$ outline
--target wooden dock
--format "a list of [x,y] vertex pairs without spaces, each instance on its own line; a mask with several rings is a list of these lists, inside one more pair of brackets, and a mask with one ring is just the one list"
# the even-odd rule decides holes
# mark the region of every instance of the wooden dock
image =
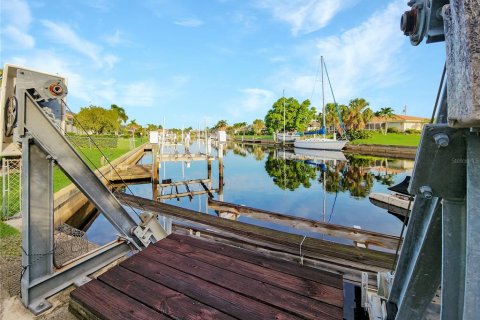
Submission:
[[338,238],[349,239],[353,241],[355,245],[361,245],[367,247],[376,246],[392,250],[396,250],[400,241],[399,237],[389,235],[376,232],[322,222],[297,216],[285,214],[281,214],[274,212],[216,200],[208,199],[208,204],[210,208],[221,212],[227,212],[239,216],[244,216],[255,219],[295,228],[296,229],[314,232],[331,236]]
[[361,272],[368,272],[371,282],[375,285],[377,273],[391,270],[394,259],[394,254],[357,247],[280,231],[238,221],[230,220],[167,204],[123,193],[115,194],[122,204],[145,210],[174,219],[174,230],[178,233],[186,233],[199,232],[203,238],[218,240],[222,242],[264,253],[274,257],[291,260],[297,263],[303,261],[305,265],[314,266],[321,269],[343,275],[344,279],[357,284],[361,284]]
[[219,246],[214,243],[193,237],[173,234],[129,258],[97,278],[71,292],[70,310],[81,319],[290,319],[343,319],[343,281],[341,276],[278,259],[270,258],[255,252],[228,246]]

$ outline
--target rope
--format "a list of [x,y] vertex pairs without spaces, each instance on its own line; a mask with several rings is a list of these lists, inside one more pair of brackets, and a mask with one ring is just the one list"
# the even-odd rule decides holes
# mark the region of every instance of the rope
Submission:
[[302,251],[302,246],[304,242],[307,237],[306,235],[305,235],[302,240],[299,247],[300,263],[302,265],[303,265],[303,261],[304,259]]

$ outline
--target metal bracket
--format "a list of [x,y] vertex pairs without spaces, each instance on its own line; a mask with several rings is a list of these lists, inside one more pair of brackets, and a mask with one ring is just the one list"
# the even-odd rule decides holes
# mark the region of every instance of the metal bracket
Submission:
[[462,199],[465,197],[466,165],[466,137],[468,133],[468,129],[458,129],[452,128],[445,124],[429,124],[424,127],[421,139],[415,162],[415,166],[409,188],[410,194],[415,195],[420,194],[427,198],[436,197],[455,199]]

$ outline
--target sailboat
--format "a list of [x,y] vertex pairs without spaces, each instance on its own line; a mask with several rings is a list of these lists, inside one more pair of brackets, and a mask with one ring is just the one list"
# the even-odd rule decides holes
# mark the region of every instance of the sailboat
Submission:
[[286,121],[285,118],[285,98],[284,91],[282,96],[283,100],[283,133],[276,133],[276,139],[277,141],[285,143],[286,142],[293,142],[300,138],[300,135],[296,133],[286,133],[285,128]]
[[[334,133],[333,139],[326,139],[326,125],[325,106],[324,83],[324,78],[323,80],[324,73],[324,60],[322,55],[321,60],[322,98],[322,129],[318,133],[324,136],[320,138],[309,138],[300,140],[299,138],[294,141],[294,146],[297,148],[309,149],[328,150],[334,150],[338,151],[342,150],[348,141],[349,140],[337,140]],[[328,72],[327,75],[328,78]]]

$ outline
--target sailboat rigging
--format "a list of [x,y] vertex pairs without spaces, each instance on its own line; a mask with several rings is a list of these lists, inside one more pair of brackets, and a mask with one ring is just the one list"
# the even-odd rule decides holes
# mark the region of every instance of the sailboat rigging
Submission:
[[[342,124],[340,114],[338,111],[338,106],[333,95],[333,91],[323,57],[321,55],[321,66],[322,100],[322,128],[319,133],[324,136],[321,138],[310,138],[299,140],[298,139],[294,141],[294,146],[297,148],[311,149],[328,150],[334,150],[338,151],[342,150],[348,141],[345,136],[345,131]],[[325,104],[324,81],[324,68],[326,73],[330,86],[341,125],[342,129],[343,139],[341,140],[337,140],[334,133],[333,139],[326,138],[326,119]]]

